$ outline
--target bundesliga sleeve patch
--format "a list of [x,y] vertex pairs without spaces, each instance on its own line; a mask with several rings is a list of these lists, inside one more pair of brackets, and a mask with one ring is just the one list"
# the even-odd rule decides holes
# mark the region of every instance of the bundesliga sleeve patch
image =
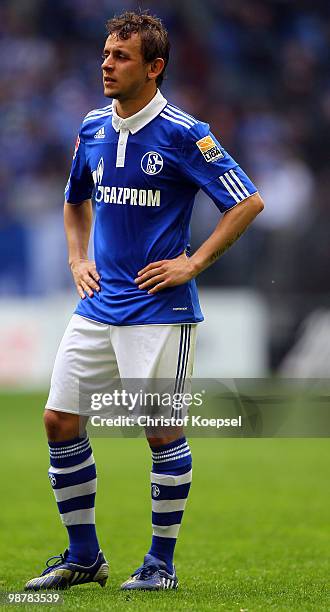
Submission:
[[223,157],[225,157],[216,143],[212,138],[212,137],[208,135],[195,143],[202,154],[206,162],[213,162]]

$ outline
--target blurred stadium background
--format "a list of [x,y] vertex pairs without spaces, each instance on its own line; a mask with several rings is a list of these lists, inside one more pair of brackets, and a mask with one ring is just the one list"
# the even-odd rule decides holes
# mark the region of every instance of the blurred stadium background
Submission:
[[[262,376],[273,373],[289,376],[328,376],[330,371],[330,312],[328,275],[330,248],[330,175],[329,170],[330,130],[330,85],[329,74],[330,4],[322,1],[266,0],[201,0],[159,1],[107,0],[2,0],[0,7],[0,194],[0,329],[1,335],[0,384],[46,387],[57,345],[76,300],[67,261],[62,219],[63,190],[69,170],[74,142],[82,118],[89,110],[107,103],[102,94],[100,63],[106,19],[124,9],[148,8],[164,19],[172,40],[172,56],[163,93],[178,105],[211,124],[213,131],[258,185],[267,209],[233,248],[198,279],[207,323],[201,324],[196,376]],[[217,209],[202,192],[197,199],[192,226],[192,243],[195,248],[212,230],[218,219]]]

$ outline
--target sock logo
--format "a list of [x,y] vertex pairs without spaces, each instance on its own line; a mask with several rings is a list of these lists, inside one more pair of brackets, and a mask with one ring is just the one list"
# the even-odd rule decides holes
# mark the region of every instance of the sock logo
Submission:
[[158,486],[154,484],[153,484],[151,488],[152,496],[153,498],[157,498],[160,494],[160,490]]
[[54,488],[56,485],[56,479],[54,475],[53,474],[49,474],[49,479],[52,487]]

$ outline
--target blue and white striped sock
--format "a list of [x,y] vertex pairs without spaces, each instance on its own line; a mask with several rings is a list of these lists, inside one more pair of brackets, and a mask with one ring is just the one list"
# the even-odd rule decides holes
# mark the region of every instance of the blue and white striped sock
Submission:
[[152,515],[153,536],[149,554],[166,562],[169,571],[173,572],[173,561],[174,551],[192,479],[192,459],[189,445],[184,437],[169,444],[158,447],[151,447],[153,463],[151,477]]
[[91,565],[95,561],[99,548],[95,526],[95,500],[97,484],[95,463],[89,439],[85,438],[76,438],[69,441],[56,443],[49,442],[50,460],[49,478],[53,488],[58,507],[63,524],[67,527],[70,542],[68,561],[85,565]]

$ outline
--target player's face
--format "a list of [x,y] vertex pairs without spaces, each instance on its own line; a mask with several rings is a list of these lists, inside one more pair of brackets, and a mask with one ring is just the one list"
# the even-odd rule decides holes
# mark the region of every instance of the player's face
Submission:
[[114,33],[107,38],[103,53],[104,60],[102,64],[104,91],[105,96],[121,100],[123,100],[135,97],[142,91],[148,79],[148,71],[149,65],[144,63],[141,51],[141,40],[139,34],[133,34],[126,40],[120,40]]

